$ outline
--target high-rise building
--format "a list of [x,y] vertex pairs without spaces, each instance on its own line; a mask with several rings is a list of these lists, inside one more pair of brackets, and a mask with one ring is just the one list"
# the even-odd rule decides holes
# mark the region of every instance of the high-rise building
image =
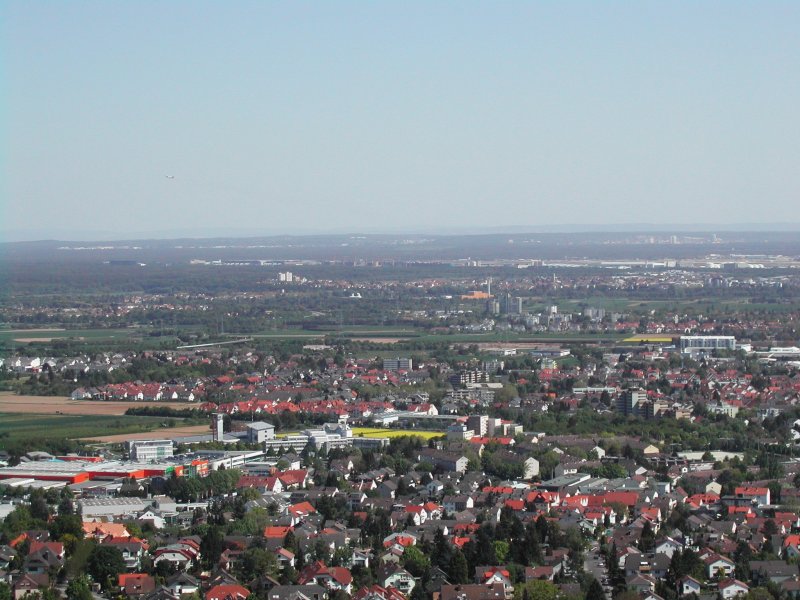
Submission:
[[626,416],[643,416],[644,404],[647,398],[646,391],[640,388],[634,388],[623,391],[617,398],[617,412]]
[[488,432],[489,417],[486,415],[470,415],[467,419],[467,429],[472,431],[477,436],[485,436]]
[[387,358],[383,359],[383,370],[388,371],[404,370],[409,371],[413,369],[413,359],[406,357],[399,357],[395,358]]

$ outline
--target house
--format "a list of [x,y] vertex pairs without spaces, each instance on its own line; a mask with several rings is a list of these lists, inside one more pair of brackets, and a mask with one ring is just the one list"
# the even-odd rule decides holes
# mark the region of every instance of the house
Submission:
[[393,588],[386,588],[376,584],[369,587],[363,587],[352,596],[352,600],[406,600],[405,596],[397,590]]
[[9,566],[17,554],[15,550],[9,546],[5,545],[0,545],[0,570],[7,570]]
[[441,481],[437,480],[431,480],[425,487],[430,497],[437,497],[441,495],[444,489],[444,485]]
[[250,591],[246,588],[240,585],[234,584],[221,584],[213,587],[206,592],[205,596],[205,600],[246,600],[250,595]]
[[315,509],[307,500],[290,506],[287,510],[287,513],[291,516],[292,524],[296,525],[301,522],[310,515],[316,513]]
[[393,499],[396,497],[397,489],[397,484],[393,481],[389,480],[385,480],[378,486],[377,491],[379,496],[383,498],[388,498]]
[[471,495],[461,494],[463,495],[449,496],[445,496],[442,501],[442,506],[447,513],[454,513],[463,511],[474,507],[474,500]]
[[402,547],[406,547],[416,545],[417,541],[416,537],[410,533],[406,532],[399,532],[397,533],[393,533],[383,539],[383,545],[386,549],[397,544]]
[[30,544],[29,553],[25,559],[24,566],[25,571],[30,574],[48,574],[60,570],[63,566],[65,561],[63,544],[59,542],[43,542],[34,540]]
[[378,581],[383,587],[387,588],[392,587],[399,591],[406,596],[410,595],[416,584],[415,578],[406,570],[398,565],[389,563],[382,566],[378,574]]
[[439,593],[439,600],[510,600],[512,596],[500,582],[489,586],[478,584],[443,585]]
[[275,554],[281,569],[288,567],[294,567],[296,562],[295,558],[295,554],[285,548],[281,547],[276,550]]
[[305,585],[282,585],[274,587],[268,591],[267,600],[325,600],[329,597],[328,590],[320,585],[311,584]]
[[133,571],[137,570],[141,567],[143,559],[149,546],[146,542],[135,537],[117,538],[110,537],[103,540],[100,545],[110,545],[120,550],[122,554],[127,569]]
[[273,539],[284,540],[286,536],[289,532],[293,530],[293,527],[289,526],[266,526],[263,534],[266,539]]
[[316,561],[303,569],[299,575],[298,580],[298,584],[305,585],[311,583],[319,585],[331,591],[336,591],[341,590],[349,594],[351,589],[352,580],[352,576],[349,570],[343,567],[327,567],[323,561]]
[[37,574],[25,573],[13,583],[12,587],[14,600],[21,600],[25,595],[37,593],[39,589],[48,587],[49,583],[49,576],[46,574]]
[[797,600],[800,596],[800,580],[788,580],[783,582],[780,586],[782,592],[789,598],[793,600]]
[[355,548],[351,557],[351,563],[350,563],[352,567],[360,567],[369,568],[371,555],[369,550],[360,548]]
[[714,553],[710,553],[703,559],[706,569],[706,575],[709,580],[719,575],[729,577],[733,575],[735,568],[735,563],[726,557]]
[[467,471],[468,459],[465,455],[450,453],[426,448],[419,451],[417,458],[418,462],[428,462],[446,472],[456,472],[463,473]]
[[667,556],[671,559],[675,552],[682,550],[683,545],[670,537],[667,537],[656,543],[654,550],[655,554],[663,554]]
[[560,572],[560,564],[557,571],[556,566],[548,565],[543,566],[527,567],[526,566],[524,574],[525,582],[536,580],[540,580],[553,581],[557,573]]
[[135,598],[152,593],[156,588],[156,583],[154,578],[150,575],[138,573],[128,573],[118,575],[118,585],[121,594],[129,598]]
[[183,572],[179,572],[167,579],[166,584],[166,588],[173,594],[178,597],[186,595],[191,595],[196,593],[199,591],[200,587],[199,581],[187,573]]
[[120,523],[85,521],[82,524],[84,532],[84,537],[89,538],[93,538],[98,542],[108,537],[119,538],[131,536],[124,524]]
[[720,582],[718,586],[719,594],[723,599],[732,598],[739,595],[746,594],[749,592],[749,585],[735,579],[727,579]]
[[737,499],[746,499],[758,506],[770,505],[770,490],[766,487],[750,487],[744,486],[735,488],[734,494]]
[[789,564],[781,560],[768,560],[760,561],[752,560],[750,564],[752,581],[755,586],[765,586],[770,582],[780,584],[788,580],[794,579],[798,578],[798,568],[797,564]]
[[477,566],[475,570],[475,582],[485,585],[492,585],[496,583],[500,583],[506,588],[509,593],[513,592],[513,585],[511,576],[509,571],[500,567],[492,566]]
[[685,576],[679,580],[677,585],[679,594],[683,596],[688,595],[695,594],[699,595],[702,588],[701,582],[690,576]]
[[159,548],[155,553],[154,558],[154,566],[162,562],[167,562],[174,568],[178,570],[185,570],[194,561],[199,560],[200,556],[199,548],[199,544],[193,540],[189,539],[183,539],[176,543]]
[[626,587],[630,590],[642,593],[649,593],[654,592],[656,584],[655,578],[649,575],[636,575],[626,579]]

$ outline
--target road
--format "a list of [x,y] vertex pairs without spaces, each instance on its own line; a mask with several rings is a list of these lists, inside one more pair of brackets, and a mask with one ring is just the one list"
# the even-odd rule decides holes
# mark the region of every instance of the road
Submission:
[[612,589],[608,584],[608,575],[605,557],[599,551],[599,543],[593,540],[588,550],[586,551],[584,561],[584,572],[589,573],[603,585],[606,598],[611,598]]

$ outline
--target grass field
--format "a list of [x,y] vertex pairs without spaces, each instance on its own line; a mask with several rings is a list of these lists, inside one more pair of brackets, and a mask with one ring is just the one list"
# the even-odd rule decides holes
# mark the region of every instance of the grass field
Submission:
[[33,439],[61,439],[94,438],[115,434],[129,434],[165,429],[160,426],[166,419],[156,417],[106,416],[102,415],[94,416],[90,419],[84,416],[72,415],[45,415],[0,413],[0,449],[19,441]]
[[384,429],[376,428],[354,427],[353,432],[354,437],[377,438],[384,438],[382,437],[393,438],[407,436],[416,436],[427,440],[438,437],[444,436],[445,432],[412,430]]

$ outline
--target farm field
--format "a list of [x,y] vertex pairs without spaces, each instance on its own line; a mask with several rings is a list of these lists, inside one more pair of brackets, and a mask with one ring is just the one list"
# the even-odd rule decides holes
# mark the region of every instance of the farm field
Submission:
[[392,344],[407,341],[413,338],[383,337],[351,337],[350,340],[354,342],[362,342],[382,344]]
[[38,329],[0,329],[0,341],[7,342],[27,343],[36,342],[47,342],[59,339],[73,338],[83,340],[113,340],[126,339],[144,334],[147,330],[139,328],[99,329],[72,329],[50,328],[42,328]]
[[186,403],[166,402],[134,402],[74,400],[67,397],[49,396],[31,396],[17,395],[11,392],[0,392],[0,413],[36,414],[51,415],[118,416],[124,415],[126,410],[133,407],[152,406],[167,407],[177,409],[183,409],[192,406]]
[[5,448],[16,443],[30,440],[92,438],[114,434],[122,434],[125,439],[130,439],[130,434],[160,430],[164,419],[156,417],[123,417],[104,415],[96,415],[91,419],[78,415],[56,415],[10,414],[0,412],[0,448]]
[[159,425],[159,429],[138,433],[99,435],[91,435],[84,438],[78,438],[84,441],[91,441],[107,443],[121,443],[129,440],[156,439],[170,439],[172,440],[186,436],[199,435],[211,432],[210,425],[195,425],[171,427],[164,428]]
[[444,432],[419,430],[412,429],[408,430],[354,427],[353,432],[354,437],[377,438],[381,438],[386,437],[391,438],[407,436],[416,436],[427,440],[438,437],[442,437],[446,434]]

